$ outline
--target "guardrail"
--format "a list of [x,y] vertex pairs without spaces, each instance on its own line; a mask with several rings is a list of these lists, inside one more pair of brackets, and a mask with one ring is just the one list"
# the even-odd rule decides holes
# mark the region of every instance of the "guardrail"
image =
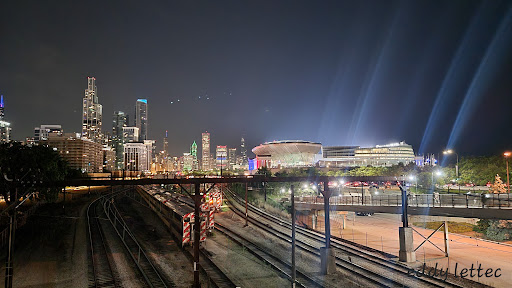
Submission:
[[113,197],[103,202],[103,207],[107,217],[110,222],[123,243],[130,253],[132,258],[143,275],[147,283],[152,287],[167,287],[157,270],[136,239],[133,233],[129,229],[122,216],[117,209],[114,203],[114,199]]

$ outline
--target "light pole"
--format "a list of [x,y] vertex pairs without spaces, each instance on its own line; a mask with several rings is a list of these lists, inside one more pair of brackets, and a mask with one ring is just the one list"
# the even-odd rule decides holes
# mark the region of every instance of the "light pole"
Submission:
[[451,149],[443,151],[443,154],[446,155],[452,154],[452,153],[456,155],[456,180],[459,187],[459,193],[460,191],[459,175],[458,170],[458,157],[459,159],[458,153]]
[[504,153],[504,155],[506,159],[507,175],[507,185],[508,193],[510,193],[509,176],[509,172],[508,159],[512,154],[512,153],[507,151],[507,152]]
[[[432,180],[433,192],[435,192],[434,174],[434,172],[432,169]],[[438,176],[438,177],[442,175],[443,174],[441,170],[436,170],[438,171],[435,171],[436,176]]]
[[411,175],[410,174],[409,179],[411,182],[414,181],[415,181],[415,189],[416,189],[415,193],[417,193],[418,184],[417,177],[415,175]]

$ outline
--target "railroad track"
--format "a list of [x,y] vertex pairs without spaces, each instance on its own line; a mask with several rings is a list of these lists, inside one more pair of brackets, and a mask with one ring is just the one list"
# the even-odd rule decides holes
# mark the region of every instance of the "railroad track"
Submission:
[[[90,251],[90,257],[91,263],[89,270],[89,287],[121,287],[123,286],[115,270],[113,261],[108,250],[108,244],[105,238],[101,221],[109,221],[111,225],[110,227],[114,229],[127,250],[142,276],[144,280],[149,287],[162,288],[168,287],[142,249],[131,232],[130,232],[121,216],[113,204],[113,198],[129,189],[124,189],[103,196],[95,200],[89,205],[87,210]],[[176,287],[172,282],[170,287]]]
[[[346,269],[369,281],[375,285],[384,286],[397,286],[410,285],[411,282],[415,282],[424,286],[435,287],[466,287],[457,283],[452,283],[430,278],[417,278],[409,274],[408,268],[377,256],[367,251],[363,250],[358,246],[349,244],[334,236],[331,240],[331,246],[343,252],[347,257],[336,256],[336,265],[341,268]],[[277,225],[283,228],[291,230],[291,223],[270,215],[251,205],[248,205],[249,211],[268,221],[271,225],[265,225],[261,223],[260,219],[256,219],[250,215],[248,221],[278,238],[291,243],[291,236],[287,233],[275,228],[273,225]],[[325,236],[320,233],[296,226],[297,234],[309,240],[319,242],[320,245],[325,243]],[[298,248],[311,254],[319,255],[319,248],[297,237],[296,239]],[[233,199],[240,205],[245,204],[243,200],[230,191],[224,192]],[[246,213],[235,205],[231,205],[232,211],[244,218]],[[386,274],[395,275],[395,277],[383,276],[382,269],[386,270]],[[370,270],[371,265],[381,268],[374,271]],[[406,284],[399,280],[399,278],[407,278]],[[355,260],[360,263],[356,265]]]
[[[402,287],[404,285],[390,277],[368,270],[360,265],[354,263],[348,260],[337,257],[336,262],[336,266],[352,273],[359,278],[363,279],[373,286],[380,287]],[[259,228],[273,236],[291,244],[291,236],[273,228],[269,225],[262,224],[253,218],[249,217],[248,221]],[[305,252],[316,257],[320,257],[320,249],[306,242],[296,239],[296,247]],[[233,212],[243,218],[246,215],[236,208],[232,208]]]
[[112,268],[112,260],[109,254],[102,228],[98,215],[98,208],[101,208],[100,202],[103,197],[97,199],[90,203],[87,209],[89,245],[90,259],[92,265],[89,265],[89,287],[119,287],[119,281],[117,276]]
[[113,200],[116,195],[112,195],[111,197],[106,199],[103,203],[103,208],[114,229],[127,250],[128,250],[133,261],[142,275],[146,283],[150,287],[158,288],[175,287],[175,284],[171,282],[169,286],[163,279],[135,237],[126,224],[122,216],[116,208]]
[[[228,228],[224,226],[219,223],[216,223],[215,229],[239,245],[245,248],[253,255],[264,262],[272,266],[273,269],[284,275],[287,279],[292,280],[291,271],[292,267],[289,263],[272,254],[267,252],[264,248],[260,247],[241,235]],[[323,287],[323,285],[316,280],[303,273],[296,271],[296,284],[298,284],[298,287]]]
[[[234,284],[230,278],[214,263],[210,255],[204,251],[205,250],[200,249],[200,253],[202,257],[200,260],[200,268],[202,272],[206,274],[209,278],[214,287],[218,287],[222,288],[227,287],[238,287],[238,285]],[[147,208],[152,210],[153,209],[140,199],[138,200],[133,196],[127,194],[127,196],[135,202]],[[183,249],[188,255],[189,259],[193,262],[193,254],[192,249]],[[169,197],[165,196],[167,200],[172,201],[177,201]],[[181,202],[193,207],[193,202],[191,203]],[[181,239],[174,239],[180,243],[181,243]]]
[[[292,280],[291,271],[291,265],[278,257],[269,253],[263,248],[260,247],[238,233],[217,222],[215,223],[215,229],[240,246],[244,248],[255,257],[268,264],[275,270],[285,276],[287,279]],[[322,287],[324,286],[314,279],[298,271],[297,272],[297,281],[298,287]],[[169,198],[169,201],[177,201],[194,208],[194,203],[187,198],[186,200],[179,198],[177,199]],[[201,251],[202,255],[208,259],[210,259],[209,255],[202,250]]]

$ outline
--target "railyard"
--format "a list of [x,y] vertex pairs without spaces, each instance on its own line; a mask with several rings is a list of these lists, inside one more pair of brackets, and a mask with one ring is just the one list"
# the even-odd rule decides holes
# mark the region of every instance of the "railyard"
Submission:
[[[77,207],[81,212],[77,214],[53,217],[65,222],[73,222],[64,228],[74,231],[63,233],[72,244],[63,243],[71,257],[53,261],[51,265],[68,268],[64,269],[54,269],[53,273],[46,273],[47,287],[96,287],[178,287],[190,287],[193,283],[193,252],[188,242],[184,243],[184,226],[171,225],[162,218],[161,208],[178,206],[184,211],[191,211],[193,203],[188,197],[165,190],[153,190],[151,186],[120,189],[105,188],[100,197],[94,194],[77,200],[83,206]],[[292,274],[290,221],[271,215],[251,205],[247,205],[248,211],[246,219],[244,201],[224,186],[226,205],[215,212],[215,227],[201,243],[201,286],[232,287],[281,287],[291,285]],[[334,237],[331,242],[336,251],[336,272],[325,276],[320,270],[319,250],[326,236],[321,233],[297,227],[296,285],[300,287],[362,287],[375,286],[398,287],[481,287],[479,283],[448,277],[446,281],[434,278],[416,277],[409,272],[408,267],[392,259],[391,255],[345,240]],[[19,259],[15,281],[17,287],[30,287],[38,274],[37,265],[49,265],[39,263],[29,255],[24,259]],[[89,216],[100,226],[92,227],[83,219],[90,204],[98,214]],[[98,233],[91,233],[99,227],[100,246],[96,245],[91,240],[98,239]],[[56,249],[55,243],[46,243],[51,249]],[[32,277],[23,277],[29,268]],[[103,245],[104,252],[98,254],[91,251],[98,251]],[[37,250],[45,250],[44,244]],[[95,270],[102,271],[98,275]],[[186,223],[181,219],[180,224]]]

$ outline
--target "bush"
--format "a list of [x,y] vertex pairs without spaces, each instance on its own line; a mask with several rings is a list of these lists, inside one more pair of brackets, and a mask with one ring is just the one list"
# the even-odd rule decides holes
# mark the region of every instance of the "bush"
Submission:
[[490,220],[486,219],[480,219],[477,223],[473,228],[473,231],[480,233],[481,233],[485,234],[490,224]]
[[497,241],[502,241],[510,239],[510,230],[512,229],[503,228],[499,227],[499,221],[495,220],[491,221],[490,220],[490,224],[485,233],[486,237],[492,240]]
[[[462,233],[474,231],[474,226],[476,226],[469,223],[461,222],[456,222],[448,221],[448,231],[451,233]],[[439,221],[435,221],[431,222],[414,222],[413,225],[416,226],[434,230],[438,228],[443,222]],[[444,227],[443,227],[438,231],[444,231]]]

